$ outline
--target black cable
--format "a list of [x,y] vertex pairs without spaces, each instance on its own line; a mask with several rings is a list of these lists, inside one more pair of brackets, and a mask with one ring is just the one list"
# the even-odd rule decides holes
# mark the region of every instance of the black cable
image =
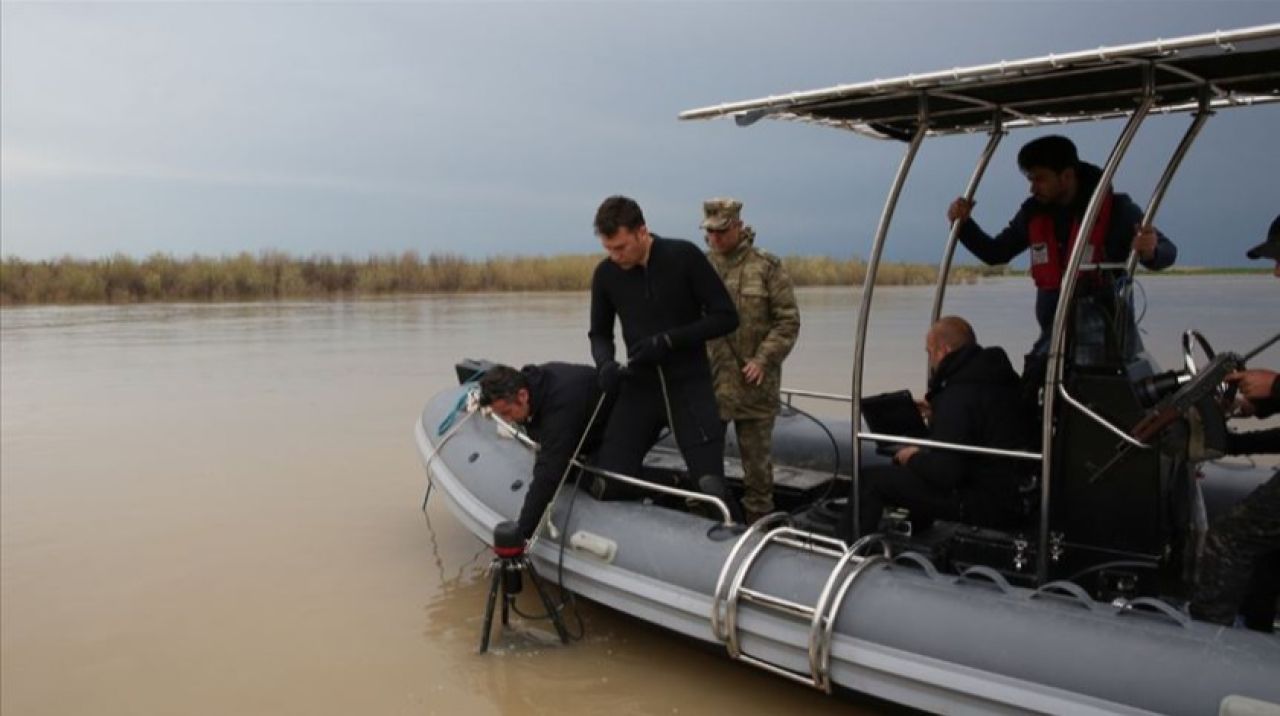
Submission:
[[[565,537],[580,484],[582,471],[578,470],[574,485],[575,489],[568,505],[565,522],[566,529],[561,530],[561,536],[557,564],[557,586],[559,590],[560,602],[553,607],[555,612],[562,614],[571,607],[578,626],[577,634],[571,633],[566,622],[565,629],[570,641],[579,641],[585,636],[585,625],[577,606],[574,592],[565,588],[563,580],[563,564],[565,549]],[[510,608],[519,616],[527,620],[536,621],[553,619],[553,613],[549,610],[540,615],[533,615],[523,612],[512,598],[510,602]],[[531,573],[534,569],[532,563],[525,560]],[[501,564],[498,568],[502,570]]]
[[513,598],[510,603],[511,610],[519,616],[527,620],[535,621],[552,619],[552,612],[545,612],[544,614],[535,616],[527,614],[520,610],[515,600]]
[[[557,565],[557,586],[560,592],[561,601],[557,608],[563,612],[564,607],[572,607],[575,620],[578,625],[578,634],[569,634],[571,642],[581,640],[585,635],[585,625],[577,606],[575,594],[564,586],[563,574],[564,558],[567,539],[567,533],[575,501],[577,496],[581,489],[581,479],[584,471],[579,468],[575,477],[574,490],[569,502],[564,523],[564,527],[560,532],[559,547]],[[566,633],[568,628],[566,624]]]
[[[580,640],[585,634],[585,627],[580,614],[577,609],[573,593],[564,587],[563,576],[563,564],[565,548],[565,538],[574,503],[580,487],[582,470],[578,468],[578,473],[575,479],[575,491],[571,497],[565,523],[566,529],[561,530],[557,569],[557,583],[560,593],[560,603],[554,606],[555,611],[562,613],[566,607],[573,606],[575,619],[580,627],[577,635],[568,634],[571,641]],[[575,449],[568,462],[551,500],[544,509],[543,519],[553,526],[551,518],[552,509],[570,472],[575,469],[575,463],[607,397],[607,392],[602,392]]]
[[[840,457],[838,443],[831,432],[824,423],[809,413],[788,403],[784,403],[779,395],[775,400],[777,406],[789,408],[808,418],[820,427],[827,435],[832,445],[834,457],[834,465],[832,478],[822,496],[810,504],[817,504],[827,499],[830,495],[838,480]],[[742,358],[732,343],[726,338],[726,344],[740,369],[744,367],[746,362]],[[788,514],[795,515],[805,508],[798,508]],[[739,446],[742,440],[739,436]],[[769,459],[772,463],[772,454]]]
[[[838,480],[840,461],[838,443],[830,429],[820,420],[811,414],[793,405],[786,405],[792,410],[808,418],[820,427],[830,440],[833,449],[834,459],[832,478],[822,495],[811,504],[819,504],[829,498]],[[789,513],[795,515],[808,507],[803,506]]]
[[[1116,281],[1113,291],[1116,301],[1113,319],[1116,325],[1113,330],[1113,337],[1124,349],[1126,355],[1131,347],[1122,340],[1129,327],[1122,322],[1127,312],[1133,318],[1134,340],[1139,340],[1142,332],[1141,325],[1148,307],[1147,298],[1143,285],[1138,281],[1136,274],[1125,276],[1124,281]],[[1134,309],[1133,288],[1137,289],[1142,295],[1142,310],[1140,314]]]
[[1135,325],[1140,325],[1144,319],[1149,305],[1144,285],[1135,278],[1132,281],[1133,285],[1139,290],[1142,295],[1142,310],[1135,320]]

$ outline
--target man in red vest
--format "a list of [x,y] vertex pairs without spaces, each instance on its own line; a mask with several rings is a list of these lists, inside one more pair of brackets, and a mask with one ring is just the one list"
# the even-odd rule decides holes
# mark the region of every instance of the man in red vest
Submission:
[[[1031,252],[1031,273],[1037,287],[1036,316],[1042,332],[1031,352],[1038,355],[1046,352],[1063,274],[1086,207],[1102,175],[1099,167],[1079,160],[1075,145],[1065,137],[1051,134],[1023,145],[1017,157],[1019,168],[1029,181],[1031,194],[1003,231],[992,238],[970,216],[974,203],[958,197],[947,210],[948,221],[962,221],[958,239],[973,254],[987,264],[1004,264],[1030,248]],[[1090,240],[1092,247],[1084,262],[1125,262],[1132,247],[1143,266],[1153,270],[1165,269],[1176,261],[1177,247],[1152,227],[1141,228],[1143,211],[1125,194],[1108,191]]]

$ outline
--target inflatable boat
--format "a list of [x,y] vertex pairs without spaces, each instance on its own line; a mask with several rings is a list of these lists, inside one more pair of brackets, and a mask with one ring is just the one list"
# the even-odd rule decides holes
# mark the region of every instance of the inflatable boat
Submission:
[[[926,137],[982,132],[990,135],[965,194],[970,200],[1002,136],[1019,127],[1114,118],[1125,122],[1098,186],[1107,186],[1145,116],[1187,111],[1193,118],[1148,203],[1144,223],[1151,225],[1168,184],[1205,121],[1217,111],[1280,101],[1280,24],[771,96],[685,112],[682,120],[731,117],[744,127],[766,118],[811,122],[907,145],[875,234],[858,315],[849,396],[785,390],[773,444],[778,512],[747,526],[733,523],[726,505],[709,496],[680,489],[683,462],[671,444],[660,443],[647,456],[643,475],[610,474],[582,461],[557,494],[526,554],[539,575],[581,596],[694,639],[721,646],[729,657],[829,693],[848,690],[939,713],[1165,714],[1280,713],[1280,637],[1194,621],[1185,610],[1206,523],[1271,475],[1271,469],[1242,468],[1217,461],[1225,428],[1221,372],[1245,364],[1251,345],[1218,354],[1196,330],[1184,336],[1184,366],[1164,372],[1140,346],[1093,346],[1078,330],[1077,277],[1085,270],[1108,271],[1122,288],[1137,263],[1085,266],[1083,242],[1076,242],[1067,265],[1040,394],[1040,445],[1033,451],[1005,451],[870,432],[861,416],[862,370],[876,272],[896,202],[917,150]],[[890,442],[1021,459],[1028,465],[1026,524],[1003,530],[946,521],[913,528],[909,514],[887,512],[877,531],[851,544],[835,537],[834,520],[845,499],[856,499],[861,469],[883,460],[876,447]],[[489,542],[498,523],[516,519],[524,498],[537,444],[478,405],[475,379],[486,367],[482,360],[458,364],[459,383],[431,397],[414,428],[432,493],[478,538]],[[849,420],[817,419],[790,406],[794,397],[847,403]],[[931,318],[941,316],[958,227],[953,227],[943,252]],[[1091,200],[1079,231],[1088,236],[1102,204],[1099,191]],[[725,469],[732,482],[742,475],[730,434]],[[1196,347],[1209,359],[1197,366]]]

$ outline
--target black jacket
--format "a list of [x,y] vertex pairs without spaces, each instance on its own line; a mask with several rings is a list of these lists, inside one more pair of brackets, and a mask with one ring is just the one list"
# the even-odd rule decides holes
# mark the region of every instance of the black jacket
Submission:
[[670,337],[672,349],[661,364],[669,380],[703,375],[710,381],[710,370],[705,344],[706,340],[729,334],[739,326],[737,311],[722,281],[702,251],[688,241],[662,238],[655,235],[646,265],[623,269],[607,258],[597,266],[592,279],[589,335],[593,359],[598,366],[617,358],[614,337],[615,317],[621,320],[625,348],[658,334],[665,333]]
[[1256,412],[1256,416],[1260,418],[1265,418],[1280,411],[1280,380],[1273,380],[1269,397],[1260,399],[1253,401]]
[[[525,424],[528,435],[540,444],[535,460],[532,477],[518,521],[519,526],[526,539],[532,536],[548,503],[550,502],[601,395],[594,368],[587,366],[553,362],[540,365],[527,365],[520,370],[529,383],[531,413]],[[603,406],[592,427],[592,434],[584,444],[583,455],[594,450],[607,419],[607,406]]]
[[[994,237],[988,236],[972,218],[963,224],[958,235],[959,241],[980,260],[991,265],[1007,263],[1029,248],[1029,222],[1037,214],[1051,214],[1054,222],[1054,231],[1064,263],[1068,255],[1066,248],[1072,222],[1082,217],[1101,176],[1101,168],[1081,161],[1077,169],[1079,183],[1075,200],[1071,206],[1045,206],[1032,197],[1025,200],[1006,228]],[[1141,222],[1143,212],[1126,193],[1114,193],[1103,255],[1107,262],[1124,261],[1130,253],[1135,225]],[[1055,290],[1037,290],[1036,315],[1042,331],[1046,332],[1051,328],[1059,292]],[[1141,261],[1145,267],[1155,270],[1166,268],[1176,262],[1177,247],[1163,233],[1158,233],[1158,241],[1152,261]]]
[[[1030,442],[1020,396],[1019,379],[1003,349],[969,345],[944,357],[931,379],[927,398],[932,409],[929,439],[960,444],[1018,450],[1026,449]],[[933,487],[945,490],[958,490],[968,516],[979,522],[989,522],[988,515],[1005,515],[1019,508],[1018,487],[1035,466],[1027,461],[983,456],[952,451],[922,449],[907,462],[908,469]]]

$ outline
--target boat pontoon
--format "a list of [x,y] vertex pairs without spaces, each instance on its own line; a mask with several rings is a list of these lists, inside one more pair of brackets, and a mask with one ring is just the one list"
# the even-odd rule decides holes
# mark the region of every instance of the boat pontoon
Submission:
[[[696,639],[724,646],[731,657],[825,691],[848,689],[929,711],[952,713],[1195,714],[1280,710],[1280,638],[1193,621],[1184,608],[1205,523],[1269,475],[1258,469],[1247,475],[1202,460],[1224,418],[1213,399],[1184,401],[1208,379],[1196,380],[1195,346],[1213,352],[1200,333],[1186,333],[1182,375],[1164,381],[1152,357],[1140,351],[1086,358],[1073,331],[1078,278],[1086,269],[1111,272],[1122,286],[1136,269],[1136,256],[1117,264],[1087,265],[1081,240],[1072,249],[1053,323],[1041,405],[1041,445],[1037,450],[1005,451],[868,432],[860,415],[868,322],[880,260],[897,200],[918,150],[925,138],[978,132],[989,136],[963,196],[971,199],[1001,139],[1012,129],[1108,118],[1125,120],[1078,230],[1087,236],[1098,219],[1102,196],[1144,119],[1154,113],[1190,113],[1192,119],[1145,207],[1144,225],[1152,224],[1171,179],[1207,119],[1218,111],[1280,101],[1280,29],[1278,24],[825,88],[690,110],[681,119],[731,118],[744,127],[766,118],[810,122],[907,144],[875,232],[857,317],[849,396],[786,390],[786,396],[847,401],[850,419],[815,423],[783,404],[774,443],[778,504],[787,509],[747,527],[734,525],[721,501],[674,487],[683,464],[669,444],[653,449],[641,476],[615,475],[582,464],[578,480],[563,484],[528,552],[534,566],[579,595]],[[1023,460],[1032,477],[1028,523],[1006,532],[947,522],[912,531],[908,516],[890,515],[877,533],[849,545],[833,535],[832,496],[856,495],[862,467],[882,461],[874,446],[885,441]],[[483,364],[459,364],[460,385],[443,391],[429,401],[414,430],[431,484],[469,531],[488,542],[497,523],[515,518],[522,503],[536,445],[476,405],[473,379]],[[930,317],[941,316],[959,226],[953,226],[944,248]],[[1154,410],[1175,404],[1195,407],[1156,433],[1134,430]],[[602,500],[586,486],[592,481],[625,483],[643,499]],[[731,437],[726,471],[741,476]]]

